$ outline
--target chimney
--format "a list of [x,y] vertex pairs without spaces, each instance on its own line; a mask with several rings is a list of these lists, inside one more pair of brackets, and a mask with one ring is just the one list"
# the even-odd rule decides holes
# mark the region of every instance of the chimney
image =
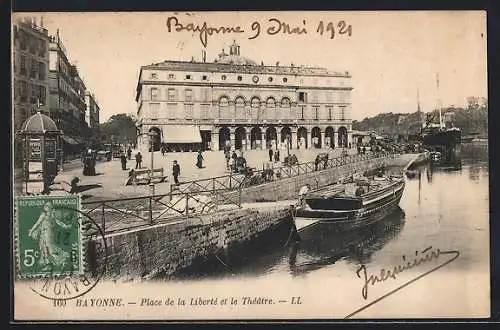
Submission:
[[40,21],[40,26],[43,28],[44,27],[43,16],[41,16]]
[[206,51],[204,50],[202,50],[202,62],[205,63],[206,61]]

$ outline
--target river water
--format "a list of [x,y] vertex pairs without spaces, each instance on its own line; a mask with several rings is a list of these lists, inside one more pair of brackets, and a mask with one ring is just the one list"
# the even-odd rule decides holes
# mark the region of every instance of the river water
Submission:
[[[220,256],[209,266],[179,275],[182,281],[188,277],[190,281],[213,281],[222,283],[227,278],[239,285],[251,285],[255,279],[273,279],[273,283],[292,283],[297,279],[308,280],[300,283],[301,287],[315,283],[326,283],[325,278],[335,278],[346,283],[356,277],[356,271],[362,264],[371,269],[379,269],[400,263],[402,255],[427,248],[459,251],[460,257],[446,268],[446,273],[489,273],[489,178],[487,153],[475,150],[472,153],[462,152],[461,167],[440,167],[427,164],[417,168],[418,172],[413,178],[406,178],[406,187],[397,211],[372,227],[354,231],[339,233],[317,232],[312,240],[302,241],[286,245],[282,243],[287,234],[286,230],[265,241],[259,242],[257,249],[242,255],[236,260],[229,261]],[[466,291],[458,299],[471,300]],[[466,314],[474,307],[468,305],[461,311]],[[468,280],[462,283],[460,287],[468,287],[472,282]],[[484,283],[486,289],[489,290],[489,284]],[[452,311],[450,315],[457,316]]]

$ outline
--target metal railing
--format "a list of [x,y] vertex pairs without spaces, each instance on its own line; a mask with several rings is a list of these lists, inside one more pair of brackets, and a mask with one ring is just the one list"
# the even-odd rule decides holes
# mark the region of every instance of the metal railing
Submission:
[[239,174],[230,174],[211,178],[182,182],[177,186],[173,184],[170,187],[170,194],[190,192],[195,192],[199,190],[212,191],[219,189],[233,190],[266,183],[269,182],[298,176],[317,171],[355,163],[366,160],[384,158],[393,154],[389,152],[370,152],[365,154],[357,154],[337,157],[328,159],[326,163],[323,161],[318,164],[314,161],[292,165],[285,165],[268,169],[257,170],[253,171],[251,175]]
[[82,212],[99,224],[103,232],[108,234],[116,231],[125,230],[172,221],[177,221],[206,214],[214,213],[220,210],[221,206],[241,208],[241,188],[237,200],[224,194],[229,189],[219,189],[217,190],[202,190],[195,192],[188,192],[128,198],[114,199],[99,201],[86,201],[82,202]]

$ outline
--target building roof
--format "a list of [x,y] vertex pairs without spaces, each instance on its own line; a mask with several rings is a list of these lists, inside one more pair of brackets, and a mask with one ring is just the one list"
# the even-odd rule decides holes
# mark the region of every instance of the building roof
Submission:
[[339,73],[341,72],[333,72],[326,69],[317,67],[291,66],[270,66],[258,65],[254,62],[244,57],[237,55],[229,55],[216,62],[172,61],[166,61],[141,67],[141,69],[154,69],[178,71],[219,72],[228,72],[266,74],[277,74],[326,76],[350,77],[349,72]]
[[294,66],[293,64],[289,66],[279,66],[279,62],[274,66],[265,66],[262,62],[259,66],[256,62],[241,55],[240,51],[240,47],[234,40],[231,46],[230,44],[229,54],[225,53],[224,49],[218,54],[218,58],[211,62],[197,62],[193,59],[190,61],[173,61],[167,60],[162,62],[140,67],[142,69],[159,69],[177,71],[190,71],[213,72],[236,72],[240,73],[273,74],[306,75],[325,76],[351,77],[347,71],[342,73],[330,71],[324,68],[314,67]]
[[49,116],[45,115],[40,112],[38,112],[32,116],[25,121],[22,126],[21,132],[26,133],[38,133],[55,132],[59,131],[55,123]]

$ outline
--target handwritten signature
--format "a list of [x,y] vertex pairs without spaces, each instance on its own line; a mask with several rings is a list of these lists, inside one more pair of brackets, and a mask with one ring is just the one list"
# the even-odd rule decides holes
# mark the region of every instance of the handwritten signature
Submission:
[[405,271],[434,260],[440,259],[442,255],[452,255],[452,258],[441,263],[437,266],[430,270],[407,282],[395,289],[348,315],[346,318],[349,318],[376,303],[416,281],[443,267],[457,259],[460,254],[459,251],[451,250],[443,251],[439,249],[433,249],[431,246],[421,251],[415,251],[415,256],[410,259],[403,255],[402,257],[403,261],[402,263],[392,267],[391,268],[381,269],[379,273],[375,275],[373,274],[368,275],[367,270],[365,265],[361,265],[356,272],[358,278],[362,278],[364,282],[361,292],[362,296],[365,300],[368,298],[368,288],[380,282],[384,282],[390,279],[397,279],[397,275]]

